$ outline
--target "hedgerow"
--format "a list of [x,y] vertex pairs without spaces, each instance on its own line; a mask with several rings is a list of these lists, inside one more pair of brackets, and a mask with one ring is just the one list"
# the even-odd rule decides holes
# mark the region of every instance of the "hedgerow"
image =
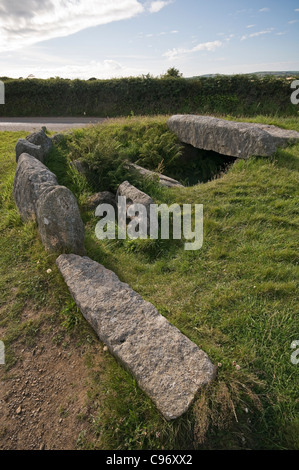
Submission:
[[290,102],[291,93],[290,80],[269,76],[260,78],[255,75],[243,75],[204,77],[191,79],[166,77],[156,78],[146,76],[105,80],[72,80],[59,78],[43,79],[11,79],[4,77],[6,96],[6,104],[0,107],[0,116],[88,116],[109,117],[135,115],[153,115],[160,114],[193,113],[199,114],[212,113],[254,116],[258,114],[273,115],[298,115],[298,108]]

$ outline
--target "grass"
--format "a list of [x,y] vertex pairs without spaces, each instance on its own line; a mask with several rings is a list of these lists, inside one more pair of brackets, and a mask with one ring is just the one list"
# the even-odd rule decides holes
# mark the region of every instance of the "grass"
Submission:
[[[199,203],[204,205],[204,246],[199,252],[185,252],[181,241],[97,241],[94,231],[97,220],[83,205],[93,189],[86,178],[70,169],[68,160],[71,149],[66,142],[52,152],[48,166],[57,173],[60,184],[68,185],[78,197],[86,230],[87,255],[115,271],[119,277],[157,307],[161,313],[207,353],[215,364],[219,363],[217,379],[210,387],[200,392],[188,413],[174,422],[168,423],[158,414],[154,405],[139,389],[135,380],[106,352],[103,370],[96,368],[96,356],[86,354],[86,365],[92,378],[88,394],[97,411],[91,426],[94,439],[78,436],[78,449],[298,449],[299,422],[298,403],[299,368],[291,363],[291,342],[299,339],[298,302],[298,194],[299,144],[280,151],[271,159],[257,158],[235,162],[224,175],[207,183],[174,190],[160,189],[149,183],[146,191],[158,202]],[[15,359],[10,355],[15,341],[23,334],[32,342],[39,326],[20,322],[20,314],[28,302],[36,308],[46,306],[56,312],[52,319],[42,318],[42,322],[59,321],[63,330],[84,342],[90,333],[70,297],[55,267],[55,256],[44,253],[34,225],[21,223],[11,196],[12,181],[15,169],[13,150],[17,138],[24,135],[20,133],[1,133],[1,181],[0,326],[6,329],[5,343],[8,347],[10,367]],[[252,122],[265,122],[299,130],[298,118],[269,118],[258,116]],[[124,126],[133,125],[132,120],[117,120],[118,132]],[[45,271],[52,269],[50,276]]]

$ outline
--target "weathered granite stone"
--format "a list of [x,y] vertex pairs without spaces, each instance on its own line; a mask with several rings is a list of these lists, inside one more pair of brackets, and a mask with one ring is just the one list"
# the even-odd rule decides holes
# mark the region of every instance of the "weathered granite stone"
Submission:
[[136,164],[130,162],[126,162],[124,166],[125,166],[125,168],[130,170],[130,169],[134,170],[139,174],[142,176],[152,178],[157,180],[157,181],[160,185],[172,188],[173,187],[183,187],[183,185],[176,180],[173,179],[162,174],[148,170]]
[[53,146],[52,140],[47,136],[43,129],[38,132],[33,133],[27,136],[26,140],[38,146],[42,146],[41,147],[45,158],[49,153]]
[[[140,204],[144,206],[146,210],[147,214],[147,226],[146,228],[148,235],[150,231],[150,206],[155,203],[150,196],[143,192],[138,189],[127,181],[124,181],[118,188],[116,196],[116,201],[118,202],[120,196],[126,197],[126,206],[127,212],[130,205]],[[127,220],[132,221],[135,217],[127,216]]]
[[174,419],[186,412],[198,390],[203,386],[211,382],[215,375],[215,368],[206,354],[163,317],[152,304],[143,300],[141,296],[134,291],[126,284],[121,282],[115,274],[89,258],[72,255],[62,255],[55,261],[75,301],[86,319],[92,326],[102,342],[106,344],[112,354],[117,357],[136,379],[141,389],[150,396],[160,411],[167,420]]
[[19,158],[21,154],[26,153],[31,155],[41,162],[45,161],[44,160],[44,153],[42,148],[40,145],[36,145],[32,143],[25,139],[19,139],[16,145],[15,152],[16,150],[16,161],[18,162]]
[[42,241],[47,251],[66,253],[72,253],[81,255],[85,254],[84,243],[84,225],[82,221],[76,199],[71,191],[67,188],[63,186],[53,186],[47,188],[41,195],[37,202],[36,211],[38,227]]
[[116,195],[108,191],[105,191],[94,194],[88,198],[87,203],[86,205],[88,209],[94,210],[95,209],[101,204],[108,204],[112,205],[116,210],[117,206],[116,199]]
[[58,133],[50,137],[51,140],[54,145],[58,145],[63,142],[66,137],[66,134]]
[[116,196],[116,200],[119,196],[125,196],[127,199],[128,204],[142,204],[148,207],[152,204],[154,203],[151,197],[137,188],[132,185],[127,181],[124,181],[118,188]]
[[70,165],[74,168],[81,174],[86,174],[88,167],[86,163],[80,160],[75,160],[71,162]]
[[49,187],[56,186],[58,183],[55,175],[41,162],[29,154],[24,153],[19,156],[13,187],[13,193],[15,201],[23,221],[36,218],[36,204],[42,193]]
[[299,133],[291,130],[284,130],[274,126],[241,122],[228,121],[207,116],[185,115],[175,115],[170,118],[167,123],[170,130],[174,132],[182,142],[189,144],[197,148],[208,150],[212,150],[221,154],[246,159],[252,156],[270,156],[274,154],[278,147],[285,147],[288,145],[299,141]]

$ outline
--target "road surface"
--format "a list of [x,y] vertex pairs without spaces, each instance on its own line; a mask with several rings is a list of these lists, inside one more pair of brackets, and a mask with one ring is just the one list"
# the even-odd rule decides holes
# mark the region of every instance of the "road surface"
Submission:
[[12,118],[0,117],[0,131],[26,131],[31,132],[37,130],[44,126],[50,131],[59,132],[68,130],[74,128],[80,128],[85,127],[91,124],[101,123],[106,120],[104,118],[72,117],[53,118],[51,117],[36,117],[28,118],[20,117]]

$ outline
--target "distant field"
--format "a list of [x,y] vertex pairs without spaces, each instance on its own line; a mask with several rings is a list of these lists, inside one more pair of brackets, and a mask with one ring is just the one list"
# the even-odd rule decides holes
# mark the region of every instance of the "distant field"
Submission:
[[[299,339],[298,294],[298,232],[299,144],[277,152],[273,158],[252,158],[247,161],[238,160],[224,172],[207,182],[173,190],[159,188],[152,182],[139,183],[159,203],[196,203],[204,205],[204,245],[200,251],[186,252],[181,241],[137,240],[97,241],[94,231],[97,220],[85,206],[88,196],[96,190],[115,188],[122,177],[119,158],[125,156],[134,161],[138,155],[144,165],[152,169],[162,168],[175,177],[180,148],[168,132],[165,115],[155,118],[132,118],[113,120],[92,129],[78,130],[53,150],[46,165],[58,175],[59,183],[68,186],[77,196],[85,225],[87,255],[116,272],[119,277],[149,301],[179,329],[206,352],[215,364],[220,363],[217,379],[209,388],[200,392],[188,414],[169,424],[159,415],[151,401],[140,391],[132,377],[103,349],[75,306],[55,265],[56,256],[44,253],[35,224],[22,224],[12,197],[12,186],[15,169],[14,147],[17,139],[26,133],[1,133],[0,146],[0,208],[1,212],[0,289],[0,339],[4,339],[7,351],[6,381],[19,373],[23,356],[42,343],[46,351],[48,339],[58,352],[74,359],[78,350],[84,359],[80,395],[85,401],[84,411],[71,421],[72,402],[55,395],[57,410],[51,417],[55,424],[60,419],[71,427],[75,437],[73,448],[95,449],[299,449],[299,423],[298,402],[299,368],[291,363],[291,342]],[[268,123],[299,131],[299,118],[264,117],[260,115],[250,121]],[[79,157],[93,168],[93,178],[79,174],[69,163]],[[0,435],[3,443],[9,434],[0,423]],[[52,366],[50,362],[44,366],[44,374],[49,374]],[[158,160],[162,149],[166,149],[163,162]],[[25,311],[33,312],[32,316],[23,315]]]

